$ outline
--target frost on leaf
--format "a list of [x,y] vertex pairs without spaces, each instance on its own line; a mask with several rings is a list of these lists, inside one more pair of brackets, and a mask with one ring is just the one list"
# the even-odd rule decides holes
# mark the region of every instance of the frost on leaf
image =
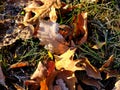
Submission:
[[40,26],[39,24],[40,30],[38,30],[38,32],[37,36],[40,40],[40,44],[43,45],[45,45],[45,48],[52,52],[52,53],[59,54],[63,53],[68,49],[68,45],[67,47],[66,42],[62,35],[58,33],[59,27],[58,29],[58,24],[54,22],[48,21],[40,21]]

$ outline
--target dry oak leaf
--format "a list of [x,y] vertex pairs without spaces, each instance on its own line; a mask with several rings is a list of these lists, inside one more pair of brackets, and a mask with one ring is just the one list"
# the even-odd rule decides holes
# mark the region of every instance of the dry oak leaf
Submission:
[[72,49],[68,49],[66,52],[59,56],[56,57],[60,59],[58,61],[56,58],[55,63],[56,69],[59,70],[63,69],[72,71],[73,72],[77,70],[84,70],[84,68],[78,67],[77,66],[76,67],[77,63],[81,62],[78,60],[73,60],[73,58],[76,48]]
[[[72,22],[74,27],[73,27],[74,29],[73,34],[74,39],[75,38],[76,42],[74,43],[80,44],[84,44],[82,43],[86,42],[88,34],[87,25],[87,12],[81,12],[83,13],[78,13],[78,15],[73,18],[73,22]],[[78,37],[81,36],[82,38],[78,40],[76,40],[77,36]]]
[[[39,17],[42,18],[45,16],[47,15],[45,14],[50,14],[50,20],[52,21],[56,21],[56,17],[57,17],[55,10],[55,8],[60,8],[61,7],[61,3],[60,0],[39,0],[44,4],[40,6],[38,3],[34,2],[29,5],[23,9],[27,12],[24,20],[24,22],[28,23],[27,22],[31,23],[32,21],[32,23],[36,21]],[[32,18],[31,12],[35,13],[35,14]]]
[[66,45],[67,42],[65,40],[62,35],[58,33],[59,29],[58,25],[59,27],[58,23],[54,22],[41,20],[40,23],[39,27],[41,28],[38,30],[37,36],[41,42],[40,43],[41,45],[45,45],[45,48],[51,52],[57,54],[61,54],[65,52],[67,49],[68,51],[68,45]]
[[[75,49],[70,50],[72,49],[68,49],[65,53],[61,55],[56,58],[55,63],[56,69],[61,70],[62,69],[69,70],[73,72],[75,72],[77,70],[86,70],[87,73],[89,77],[95,78],[96,79],[100,79],[101,81],[101,78],[102,80],[101,75],[98,69],[97,69],[92,65],[90,63],[88,59],[87,58],[83,58],[78,60],[73,60],[73,57],[76,49],[74,48]],[[77,64],[81,64],[80,65],[78,68]],[[57,60],[58,57],[59,60]]]

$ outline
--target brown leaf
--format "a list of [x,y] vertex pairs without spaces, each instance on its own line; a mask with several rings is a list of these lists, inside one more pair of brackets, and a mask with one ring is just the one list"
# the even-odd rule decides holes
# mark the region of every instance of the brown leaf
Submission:
[[29,65],[30,64],[26,61],[27,62],[18,62],[14,64],[13,64],[9,67],[10,69],[19,68],[25,67]]
[[107,68],[113,63],[114,59],[115,60],[113,55],[112,54],[109,58],[102,66],[99,70],[102,71],[106,70],[104,69]]
[[101,75],[98,69],[93,66],[87,58],[84,58],[80,59],[81,63],[80,61],[81,66],[85,68],[86,71],[88,76],[94,78],[94,79],[98,79],[102,80]]
[[74,27],[73,36],[75,39],[79,37],[79,36],[83,37],[75,42],[78,44],[84,44],[82,43],[86,42],[88,34],[87,27],[87,12],[81,12],[83,13],[79,13],[75,18],[74,16],[73,23]]
[[97,87],[98,90],[101,90],[101,86],[102,87],[104,86],[97,80],[93,78],[89,77],[85,70],[81,71],[79,71],[75,72],[75,76],[76,76],[79,82],[79,80],[82,81],[84,84],[92,86]]
[[40,85],[39,83],[34,80],[25,80],[25,82],[24,83],[27,88],[29,87],[29,90],[38,90],[38,89]]
[[68,90],[75,90],[75,85],[76,87],[75,83],[76,85],[77,81],[76,77],[75,77],[73,72],[72,71],[64,70],[62,71],[61,71],[57,74],[56,79],[60,79],[64,80],[64,81],[67,86]]
[[71,50],[69,49],[63,54],[57,57],[61,60],[57,60],[57,58],[55,62],[56,69],[60,70],[63,69],[73,71],[73,72],[77,70],[83,70],[83,68],[79,67],[76,66],[78,62],[81,62],[79,60],[75,60],[74,62],[73,58],[74,54],[76,49],[75,48]]
[[[62,90],[60,89],[65,90],[68,88],[70,90],[75,90],[75,84],[77,81],[75,77],[73,72],[72,71],[68,71],[64,70],[62,71],[55,71],[50,74],[46,79],[40,82],[41,87],[43,90],[47,90],[47,89],[51,90],[55,90],[57,89],[60,90],[58,89]],[[55,85],[53,84],[56,83]]]

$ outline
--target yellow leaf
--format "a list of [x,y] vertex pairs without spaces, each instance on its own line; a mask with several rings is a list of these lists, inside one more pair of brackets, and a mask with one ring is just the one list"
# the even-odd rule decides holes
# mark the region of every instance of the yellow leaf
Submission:
[[76,66],[77,63],[81,61],[77,60],[74,61],[73,58],[76,48],[75,48],[71,50],[69,49],[63,54],[57,57],[61,60],[55,60],[55,63],[56,69],[60,70],[63,69],[73,71],[73,72],[77,70],[83,70],[83,68],[79,67]]

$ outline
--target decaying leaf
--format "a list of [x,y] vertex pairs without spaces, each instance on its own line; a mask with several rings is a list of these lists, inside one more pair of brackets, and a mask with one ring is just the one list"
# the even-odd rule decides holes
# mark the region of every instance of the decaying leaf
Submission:
[[87,58],[82,58],[81,60],[80,58],[80,63],[82,66],[83,67],[84,67],[86,72],[88,76],[94,78],[94,79],[98,79],[102,80],[101,74],[100,73],[98,69],[93,66]]
[[[79,39],[77,40],[76,40],[76,44],[84,44],[82,43],[86,42],[88,34],[87,25],[87,12],[81,12],[83,13],[79,13],[75,18],[74,16],[73,23],[74,29],[73,33],[73,37],[75,37],[75,39],[77,38]],[[83,38],[79,38],[80,36]]]
[[100,83],[101,82],[93,78],[89,77],[85,70],[81,70],[83,71],[77,71],[75,72],[75,76],[76,76],[78,80],[82,81],[84,84],[96,87],[98,90],[102,90],[100,89],[104,86]]
[[59,28],[58,27],[58,23],[49,21],[40,21],[40,27],[39,25],[40,29],[39,31],[38,29],[38,33],[37,36],[40,40],[41,42],[40,43],[41,45],[45,45],[45,48],[52,52],[53,53],[57,54],[61,54],[65,52],[68,48],[68,45],[67,47],[66,42],[62,35],[61,36],[58,32]]
[[81,62],[78,60],[74,61],[73,58],[74,54],[76,49],[74,48],[75,49],[70,50],[72,49],[69,49],[64,53],[62,55],[58,56],[59,60],[56,60],[55,63],[56,69],[60,70],[63,69],[73,71],[73,72],[77,70],[85,70],[83,68],[79,67],[76,66],[78,62]]
[[0,84],[6,87],[7,87],[5,83],[5,77],[2,70],[1,65],[0,63]]
[[16,68],[20,68],[25,67],[29,65],[30,64],[26,61],[27,62],[18,62],[14,64],[12,64],[9,68],[11,69]]

